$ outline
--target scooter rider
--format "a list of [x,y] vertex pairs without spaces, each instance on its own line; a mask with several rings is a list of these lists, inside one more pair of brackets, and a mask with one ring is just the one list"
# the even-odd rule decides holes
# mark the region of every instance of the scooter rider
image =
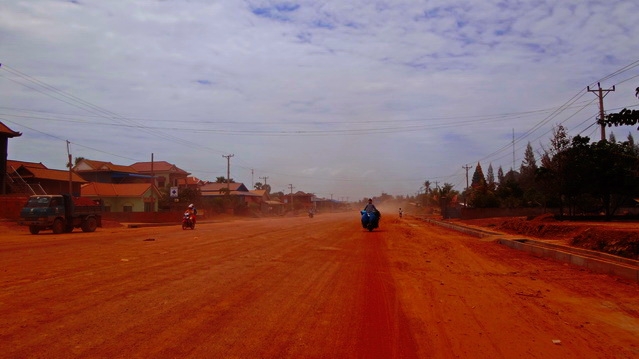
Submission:
[[194,204],[190,204],[188,207],[186,212],[184,214],[189,213],[191,219],[194,225],[196,222],[197,209],[194,206]]
[[369,199],[367,204],[364,209],[367,213],[372,213],[377,214],[378,211],[372,202],[372,199]]
[[370,218],[373,218],[373,222],[375,229],[379,224],[379,222],[381,218],[381,213],[377,209],[373,203],[372,199],[369,199],[368,202],[363,211],[370,215],[372,214],[374,215]]

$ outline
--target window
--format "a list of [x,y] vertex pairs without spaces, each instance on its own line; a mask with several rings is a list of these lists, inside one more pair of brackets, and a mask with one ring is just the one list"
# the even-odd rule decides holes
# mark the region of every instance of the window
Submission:
[[125,205],[124,207],[123,205],[123,212],[133,212],[133,206],[129,205]]

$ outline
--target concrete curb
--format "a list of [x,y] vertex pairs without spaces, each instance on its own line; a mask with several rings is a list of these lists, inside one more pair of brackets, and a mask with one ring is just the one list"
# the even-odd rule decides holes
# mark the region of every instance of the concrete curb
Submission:
[[537,256],[553,259],[562,262],[584,267],[594,272],[614,275],[637,282],[639,283],[639,261],[609,254],[595,251],[543,242],[525,238],[520,238],[514,239],[504,238],[505,234],[491,231],[468,227],[461,225],[429,219],[426,219],[427,222],[480,238],[491,236],[496,236],[496,242],[514,249],[525,251]]

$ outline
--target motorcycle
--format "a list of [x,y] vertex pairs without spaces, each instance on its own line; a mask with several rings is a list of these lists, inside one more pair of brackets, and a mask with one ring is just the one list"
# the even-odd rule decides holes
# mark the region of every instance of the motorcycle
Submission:
[[182,229],[185,230],[188,228],[192,229],[192,231],[195,227],[195,223],[193,217],[189,212],[185,212],[183,217],[182,224]]
[[366,229],[370,231],[372,231],[379,226],[379,221],[381,217],[381,215],[379,211],[371,212],[370,213],[365,211],[366,210],[363,210],[359,213],[361,213],[361,223],[364,229]]

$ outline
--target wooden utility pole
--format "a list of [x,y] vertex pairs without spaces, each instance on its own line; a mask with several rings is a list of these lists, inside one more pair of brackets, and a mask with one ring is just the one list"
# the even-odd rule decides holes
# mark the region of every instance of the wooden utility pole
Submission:
[[292,192],[294,188],[292,184],[287,185],[289,186],[290,192],[291,209],[292,210],[294,210],[293,201],[293,192]]
[[73,192],[72,175],[72,165],[73,167],[72,160],[72,156],[70,153],[70,143],[67,139],[67,149],[68,157],[69,177],[69,195],[72,196],[73,196]]
[[227,159],[227,195],[230,195],[230,158],[235,156],[233,155],[235,154],[231,154],[227,155],[223,155],[221,156]]
[[596,94],[599,100],[599,119],[601,123],[601,140],[606,140],[605,131],[605,125],[603,121],[605,120],[603,99],[608,92],[615,91],[615,86],[613,85],[612,89],[605,89],[605,90],[601,88],[600,83],[598,83],[598,89],[591,90],[589,86],[587,88],[588,92],[592,92]]
[[[155,193],[154,191],[156,187],[156,184],[154,170],[154,153],[151,153],[151,182],[152,186],[151,191],[151,205],[152,207],[151,212],[155,212],[155,207],[156,209],[155,202]],[[184,183],[188,185],[188,182]]]

